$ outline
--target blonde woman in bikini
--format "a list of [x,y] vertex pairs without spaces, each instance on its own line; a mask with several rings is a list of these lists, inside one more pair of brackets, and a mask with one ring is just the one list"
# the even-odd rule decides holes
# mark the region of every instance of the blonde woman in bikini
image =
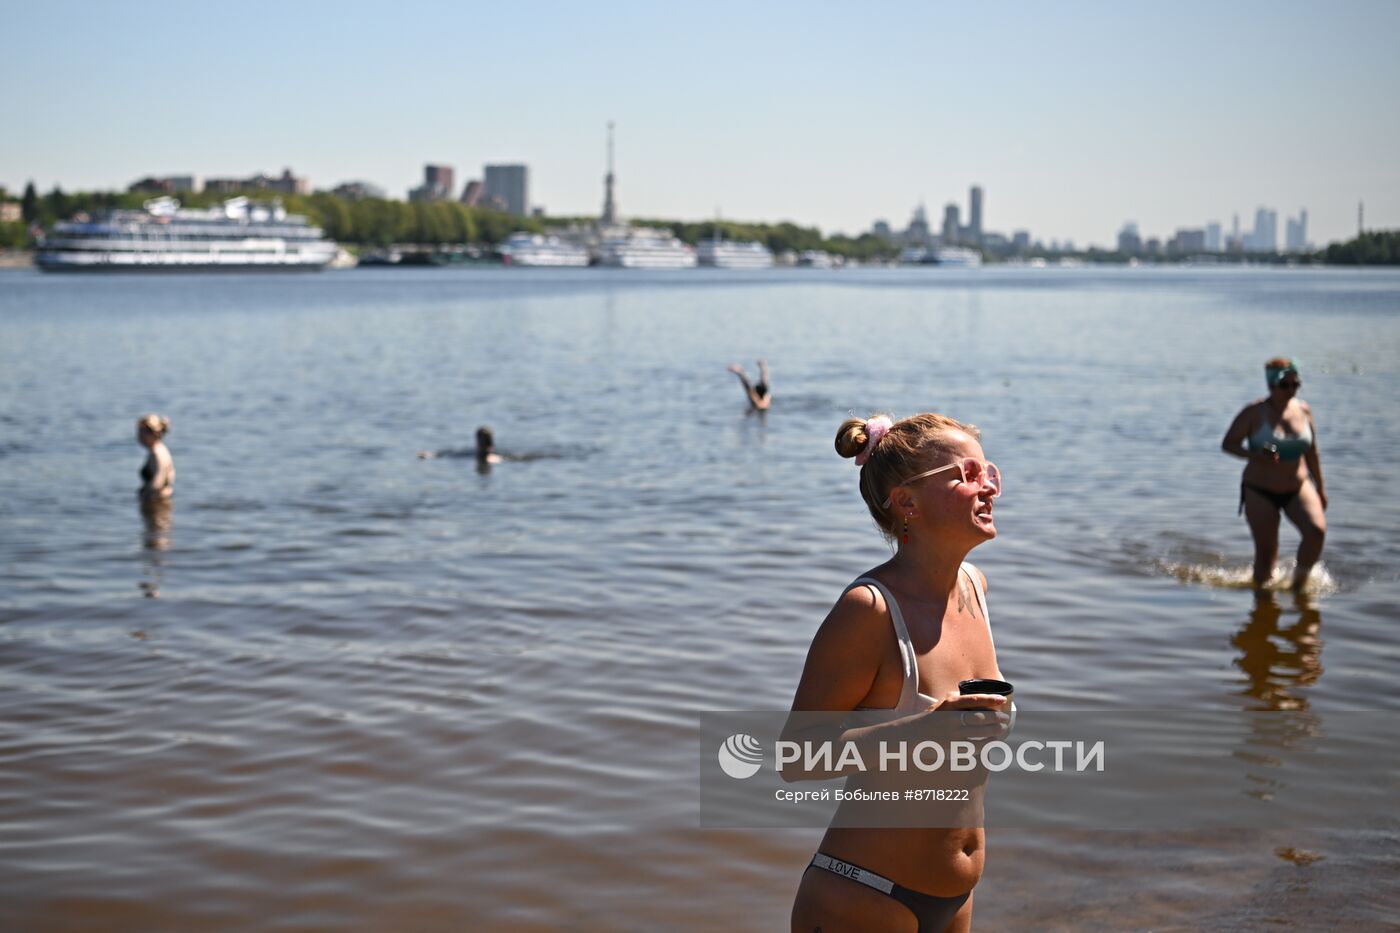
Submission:
[[155,413],[151,413],[139,418],[136,425],[137,441],[150,451],[140,473],[142,484],[138,494],[144,502],[157,501],[170,498],[173,493],[175,470],[172,457],[163,440],[170,427],[169,419]]
[[[975,722],[1005,723],[1006,696],[959,695],[959,682],[976,678],[1001,679],[985,606],[986,578],[964,558],[974,547],[997,536],[991,509],[1002,488],[999,470],[985,459],[978,429],[944,416],[926,413],[895,421],[883,416],[845,421],[837,432],[835,446],[841,456],[857,460],[861,494],[879,529],[897,545],[892,559],[866,572],[844,591],[814,636],[792,707],[794,711],[881,710],[884,723],[844,732],[842,740],[873,742],[932,721],[933,710],[970,710]],[[929,933],[971,930],[972,891],[984,869],[984,834],[981,828],[863,828],[843,825],[839,811],[802,878],[792,911],[793,932],[898,931]]]

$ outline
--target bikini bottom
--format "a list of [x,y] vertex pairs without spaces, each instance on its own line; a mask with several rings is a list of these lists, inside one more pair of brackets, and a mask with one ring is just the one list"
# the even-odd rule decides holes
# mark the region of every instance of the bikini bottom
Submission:
[[1245,503],[1245,490],[1247,489],[1261,495],[1271,502],[1278,509],[1284,509],[1298,497],[1301,488],[1288,492],[1278,492],[1260,487],[1253,484],[1242,482],[1241,486],[1239,510],[1237,514],[1242,514]]
[[971,892],[953,897],[937,897],[918,892],[900,885],[883,876],[818,851],[808,866],[825,870],[865,885],[883,893],[904,905],[912,912],[918,922],[918,933],[941,933],[949,925],[970,896]]

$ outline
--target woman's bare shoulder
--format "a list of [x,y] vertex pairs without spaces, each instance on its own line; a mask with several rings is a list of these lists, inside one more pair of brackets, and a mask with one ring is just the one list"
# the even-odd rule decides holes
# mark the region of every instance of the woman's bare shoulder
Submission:
[[1256,398],[1247,403],[1241,410],[1240,414],[1244,415],[1256,410],[1261,406],[1265,405],[1268,401],[1268,396]]
[[876,588],[864,585],[852,585],[842,592],[814,635],[792,708],[806,710],[853,709],[871,689],[892,635],[884,611],[883,600]]

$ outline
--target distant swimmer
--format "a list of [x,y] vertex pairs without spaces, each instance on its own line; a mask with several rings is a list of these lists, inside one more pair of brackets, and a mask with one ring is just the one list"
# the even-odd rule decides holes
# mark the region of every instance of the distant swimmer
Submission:
[[755,384],[751,384],[743,368],[737,363],[729,365],[728,370],[738,377],[747,396],[752,410],[765,411],[769,409],[772,400],[768,368],[765,360],[759,359],[757,363],[759,370],[759,381]]
[[1301,533],[1292,585],[1295,590],[1302,589],[1322,551],[1326,532],[1325,511],[1328,503],[1319,457],[1316,430],[1309,405],[1296,397],[1302,382],[1296,359],[1274,358],[1265,364],[1269,395],[1246,405],[1234,420],[1221,444],[1226,453],[1248,460],[1241,481],[1240,509],[1245,515],[1254,538],[1255,550],[1253,581],[1256,588],[1263,588],[1272,577],[1277,554],[1281,510]]
[[173,493],[175,470],[172,457],[163,440],[169,429],[169,419],[154,413],[150,413],[137,420],[137,440],[150,451],[140,473],[142,486],[138,493],[143,500],[168,499]]
[[496,452],[493,432],[489,427],[483,425],[476,431],[476,458],[480,464],[494,464],[502,462],[504,458]]
[[505,458],[496,451],[493,432],[490,427],[483,425],[476,430],[476,448],[464,450],[447,449],[435,452],[423,450],[418,452],[417,456],[421,459],[450,458],[457,457],[474,457],[480,466],[493,465],[503,462]]

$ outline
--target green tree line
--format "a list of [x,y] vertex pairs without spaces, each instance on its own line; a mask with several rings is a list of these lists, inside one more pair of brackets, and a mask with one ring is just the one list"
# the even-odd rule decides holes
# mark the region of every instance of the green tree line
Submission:
[[806,250],[823,250],[830,253],[863,260],[892,257],[899,249],[887,240],[867,233],[855,238],[839,235],[824,237],[819,229],[814,227],[803,227],[787,222],[772,224],[722,221],[694,222],[659,220],[636,220],[637,224],[667,229],[684,242],[691,245],[718,235],[723,239],[761,242],[776,254],[791,250],[799,253]]
[[1347,265],[1400,265],[1400,230],[1363,232],[1357,237],[1344,243],[1333,243],[1318,255],[1326,264]]

